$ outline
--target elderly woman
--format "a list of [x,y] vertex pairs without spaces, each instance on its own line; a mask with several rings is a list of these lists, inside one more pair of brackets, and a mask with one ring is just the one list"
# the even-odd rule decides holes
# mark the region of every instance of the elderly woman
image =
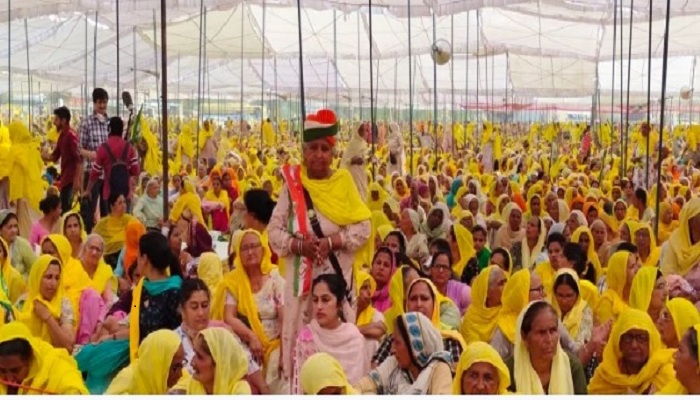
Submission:
[[674,376],[672,359],[675,349],[663,349],[660,336],[650,317],[646,312],[632,308],[628,308],[622,312],[613,325],[610,339],[604,349],[603,360],[596,370],[588,386],[588,393],[593,394],[650,394],[662,389],[666,385],[671,382]]
[[507,367],[496,351],[487,343],[480,341],[475,341],[467,346],[461,356],[453,382],[453,395],[501,395],[509,393],[507,389],[511,383],[509,371]]
[[427,220],[421,227],[422,232],[426,235],[429,241],[439,238],[445,239],[447,236],[449,228],[452,224],[450,220],[450,215],[449,210],[444,203],[436,203],[430,210],[427,215]]
[[356,292],[354,285],[353,269],[354,255],[369,239],[371,228],[371,213],[358,193],[350,174],[344,168],[336,171],[331,170],[332,156],[338,125],[334,112],[322,109],[317,114],[309,116],[305,123],[303,138],[303,167],[283,167],[286,183],[281,189],[278,203],[274,210],[268,226],[271,247],[285,266],[285,312],[282,349],[284,370],[290,373],[295,341],[301,326],[310,322],[311,281],[319,275],[333,273],[342,277],[346,284],[348,302],[345,317],[352,324],[356,317],[354,312]]
[[660,267],[665,276],[675,274],[685,278],[697,291],[700,287],[700,198],[693,198],[682,208],[679,219],[679,227],[671,234],[660,262]]
[[690,328],[700,323],[700,313],[693,303],[684,298],[674,298],[666,303],[656,323],[658,329],[663,343],[667,348],[678,348],[684,333]]
[[417,395],[424,394],[431,395],[452,394],[451,364],[452,358],[449,352],[443,350],[443,342],[440,332],[434,327],[429,318],[419,312],[410,312],[396,317],[393,323],[393,354],[367,376],[361,379],[354,387],[364,394],[392,394]]
[[13,322],[0,327],[0,367],[0,394],[7,395],[25,394],[32,395],[46,394],[67,395],[89,394],[83,380],[72,359],[66,357],[64,349],[56,349],[46,342],[33,336],[27,327],[18,322]]
[[516,203],[511,202],[506,205],[502,213],[503,224],[496,233],[494,238],[492,248],[496,248],[501,247],[509,249],[516,243],[521,241],[525,235],[525,229],[521,227],[522,217],[522,211]]
[[29,328],[32,335],[59,348],[63,348],[71,352],[75,343],[75,328],[76,322],[75,313],[70,300],[64,293],[62,264],[59,260],[49,255],[41,255],[32,267],[28,284],[28,293],[21,297],[17,305],[19,321]]
[[560,343],[558,331],[558,317],[556,311],[546,301],[540,300],[531,303],[525,307],[518,318],[516,330],[515,348],[513,356],[505,361],[511,375],[510,391],[528,395],[538,395],[551,394],[558,395],[587,394],[585,374],[583,368],[576,355],[565,352]]
[[665,395],[684,395],[689,394],[696,395],[700,394],[700,355],[698,343],[700,342],[700,324],[697,324],[685,330],[681,338],[678,350],[674,356],[674,361],[675,379],[665,386],[658,394]]
[[460,315],[464,315],[471,303],[471,288],[467,285],[453,278],[452,267],[452,258],[450,252],[438,250],[432,257],[429,273],[431,280],[441,294],[453,301],[460,311]]
[[505,271],[498,266],[493,265],[482,270],[472,283],[472,303],[465,313],[460,327],[460,331],[467,345],[473,342],[486,342],[490,340],[497,325],[498,319],[497,319],[501,306],[502,293],[507,281],[507,277]]
[[156,179],[151,178],[147,183],[145,192],[137,201],[133,210],[133,215],[143,223],[146,228],[155,229],[159,229],[161,224],[163,223],[163,200],[160,194],[160,182]]
[[608,321],[617,319],[620,314],[628,307],[629,298],[633,279],[639,269],[639,261],[636,255],[626,251],[618,251],[612,255],[608,263],[607,284],[607,288],[602,294],[595,308],[595,315],[597,323],[605,323]]
[[28,241],[24,238],[19,236],[18,218],[16,214],[9,210],[2,210],[0,213],[0,237],[5,240],[9,248],[11,265],[21,273],[25,280],[28,278],[31,268],[37,257]]
[[265,366],[267,373],[265,380],[274,392],[282,393],[286,386],[284,379],[280,379],[280,341],[284,307],[284,282],[275,265],[270,262],[270,251],[263,243],[260,233],[253,230],[246,230],[239,236],[235,244],[236,254],[234,269],[226,274],[221,284],[217,286],[212,307],[212,318],[224,321],[248,346],[256,362]]
[[155,331],[147,336],[138,347],[138,355],[129,366],[121,371],[114,379],[105,393],[109,395],[125,395],[129,394],[148,395],[162,395],[167,394],[169,389],[173,387],[182,376],[182,368],[185,361],[185,353],[180,339],[176,333],[165,329]]
[[96,225],[93,232],[98,234],[105,240],[104,259],[111,267],[116,267],[120,251],[124,246],[126,238],[125,234],[127,225],[134,218],[127,213],[127,206],[125,197],[118,193],[114,193],[109,196],[108,203],[110,212],[108,216],[102,218]]
[[116,279],[110,266],[103,261],[102,256],[104,249],[104,242],[100,236],[96,234],[91,234],[86,238],[84,248],[79,258],[84,270],[90,279],[89,285],[101,296],[105,303],[105,306],[108,310],[115,301],[116,285]]

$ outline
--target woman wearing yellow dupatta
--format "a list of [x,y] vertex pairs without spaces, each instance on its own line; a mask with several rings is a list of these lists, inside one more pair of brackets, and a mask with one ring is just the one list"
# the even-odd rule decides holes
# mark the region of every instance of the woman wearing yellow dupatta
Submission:
[[[603,275],[603,270],[597,253],[595,249],[594,240],[591,230],[587,227],[581,226],[572,233],[571,242],[579,244],[581,248],[586,254],[587,261],[586,268],[579,274],[582,278],[587,279],[596,285],[598,281]],[[594,274],[590,274],[589,270],[592,265]]]
[[642,266],[649,267],[658,267],[658,265],[661,253],[661,248],[657,246],[654,232],[648,223],[642,222],[637,225],[632,242],[637,246],[640,259]]
[[505,271],[498,266],[492,265],[482,270],[477,276],[472,283],[472,302],[465,314],[460,325],[460,331],[467,345],[473,342],[488,342],[492,337],[498,321],[497,317],[501,309],[501,297],[507,281],[507,277]]
[[590,340],[593,326],[593,312],[581,294],[581,290],[577,273],[573,270],[568,268],[563,268],[557,271],[553,284],[554,301],[551,302],[553,306],[572,339],[581,346]]
[[669,239],[669,245],[663,256],[660,263],[660,268],[665,275],[677,274],[689,280],[694,280],[688,278],[697,276],[699,273],[698,263],[700,260],[700,198],[692,198],[682,209],[679,218],[679,227],[671,235]]
[[513,270],[525,269],[532,270],[540,263],[546,260],[546,256],[543,255],[544,248],[547,235],[547,231],[544,222],[541,218],[533,216],[527,222],[524,237],[519,241],[514,243],[509,252],[513,255]]
[[658,323],[662,311],[668,299],[668,287],[664,277],[657,267],[641,267],[633,279],[630,291],[629,306],[636,309],[647,312],[655,323]]
[[467,345],[460,358],[453,381],[453,395],[502,395],[508,393],[508,388],[511,383],[509,371],[507,367],[496,351],[487,343],[480,341],[476,341]]
[[57,258],[61,261],[62,282],[65,293],[71,301],[76,317],[76,322],[80,322],[80,309],[79,311],[80,300],[83,290],[89,287],[91,280],[85,271],[80,261],[71,256],[72,249],[69,242],[64,235],[52,234],[45,237],[41,244],[42,254],[47,254]]
[[207,203],[203,204],[206,215],[204,215],[208,220],[208,228],[216,231],[225,232],[228,228],[229,224],[230,208],[231,203],[229,199],[228,192],[222,187],[223,183],[221,171],[215,168],[210,175],[211,188],[205,193],[203,201]]
[[380,184],[376,182],[372,182],[369,186],[369,194],[367,202],[367,205],[370,211],[382,211],[384,202],[392,197],[382,188]]
[[672,362],[674,350],[663,349],[659,333],[647,312],[628,307],[620,315],[613,325],[609,341],[605,347],[601,364],[597,368],[588,386],[588,393],[593,394],[648,394],[659,390],[673,380],[674,375]]
[[33,336],[52,344],[56,347],[66,348],[71,353],[75,342],[75,327],[76,321],[70,299],[64,295],[63,277],[65,273],[59,260],[49,255],[41,255],[32,267],[28,283],[26,298],[20,298],[18,305],[18,321],[23,323],[30,331]]
[[669,239],[671,235],[679,226],[679,222],[673,219],[673,209],[671,203],[667,201],[665,201],[660,204],[660,210],[659,214],[660,216],[658,226],[658,244],[662,245]]
[[307,395],[331,395],[335,394],[348,395],[358,394],[357,392],[351,385],[342,367],[336,358],[327,353],[316,353],[308,358],[304,363],[300,372],[300,379],[303,392]]
[[280,379],[280,343],[284,304],[283,296],[284,282],[279,274],[275,265],[270,262],[270,249],[263,244],[260,233],[253,230],[247,230],[238,237],[233,270],[225,275],[223,281],[216,289],[212,306],[212,319],[225,321],[233,330],[249,347],[254,358],[264,366],[264,374],[267,382],[273,389],[283,384]]
[[677,349],[685,332],[694,325],[700,324],[700,313],[693,303],[684,298],[674,298],[669,301],[665,305],[656,324],[660,334],[662,341],[667,348],[672,348]]
[[112,395],[163,395],[168,393],[168,389],[174,386],[182,376],[182,369],[185,358],[185,353],[179,336],[172,331],[163,329],[153,332],[144,339],[138,349],[138,357],[133,360],[130,365],[121,371],[113,380],[105,394]]
[[393,198],[399,203],[406,198],[410,196],[411,192],[402,176],[395,179],[392,184],[393,190]]
[[469,230],[461,224],[453,224],[450,230],[449,242],[453,257],[456,261],[452,264],[452,271],[457,277],[461,277],[463,271],[470,259],[474,257],[476,253],[474,246],[473,236]]
[[189,221],[193,219],[200,223],[205,223],[201,208],[202,206],[200,198],[196,193],[193,185],[187,178],[183,178],[182,188],[181,188],[180,193],[172,208],[170,215],[170,222],[174,224],[181,218],[185,218]]
[[603,324],[611,320],[616,320],[621,313],[628,307],[628,303],[633,278],[640,267],[637,256],[627,251],[618,251],[612,255],[608,262],[608,269],[606,281],[608,287],[603,293],[598,301],[595,311],[596,320],[598,324]]
[[134,217],[127,213],[125,196],[118,194],[111,194],[108,200],[110,209],[110,213],[107,217],[103,217],[94,228],[93,233],[99,234],[103,239],[105,243],[104,256],[106,262],[114,268],[117,264],[119,253],[124,246],[126,238],[125,234],[127,225]]
[[698,344],[700,341],[700,324],[695,324],[683,332],[678,350],[674,355],[674,362],[675,378],[661,390],[658,394],[663,395],[685,395],[689,394],[696,395],[700,395],[700,353],[698,349]]
[[501,214],[503,225],[499,228],[494,237],[492,245],[493,248],[503,247],[504,248],[510,250],[514,243],[520,242],[525,235],[525,229],[521,228],[522,218],[522,211],[516,203],[511,202],[506,205]]
[[26,284],[22,276],[11,264],[11,259],[8,246],[4,239],[0,238],[0,292],[4,293],[11,304],[15,303],[21,295],[25,293],[26,288]]
[[[505,361],[511,374],[511,383],[510,390],[517,393],[529,395],[542,395],[547,394],[556,395],[587,394],[586,387],[586,379],[583,367],[577,357],[564,351],[560,343],[557,327],[559,323],[556,312],[550,304],[542,300],[532,302],[525,307],[519,315],[515,329],[514,356]],[[543,340],[540,336],[542,331],[550,331],[550,340]]]
[[87,236],[82,218],[78,212],[72,212],[64,215],[62,225],[62,234],[67,238],[71,245],[72,249],[72,256],[76,258],[80,257],[82,247]]
[[192,367],[195,372],[192,377],[187,388],[187,395],[251,395],[251,387],[244,379],[248,372],[248,360],[242,346],[229,330],[222,328],[208,328],[201,331],[194,342],[194,350],[196,355],[192,362]]
[[106,309],[110,307],[114,301],[114,295],[117,291],[117,280],[111,267],[105,263],[102,257],[104,246],[104,242],[100,236],[96,234],[91,234],[85,240],[85,246],[81,255],[80,262],[88,278],[86,282],[88,286],[95,290],[102,298],[105,302]]
[[358,292],[358,316],[356,325],[365,338],[367,354],[370,360],[377,350],[378,350],[381,338],[386,334],[386,327],[383,314],[374,308],[372,304],[372,297],[376,291],[377,285],[373,277],[368,273],[362,270],[357,270],[356,275]]
[[6,367],[15,366],[13,370],[19,372],[6,372],[0,375],[0,395],[37,395],[41,394],[70,395],[89,394],[73,359],[62,349],[56,349],[46,342],[31,336],[31,332],[22,324],[18,322],[13,322],[0,327],[0,366]]

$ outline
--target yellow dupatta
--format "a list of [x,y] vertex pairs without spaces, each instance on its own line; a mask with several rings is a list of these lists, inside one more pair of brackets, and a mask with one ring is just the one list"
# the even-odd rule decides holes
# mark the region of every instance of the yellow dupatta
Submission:
[[686,299],[678,297],[670,300],[665,304],[672,318],[676,334],[679,342],[688,329],[700,323],[700,312],[693,303]]
[[471,290],[472,302],[465,314],[460,325],[460,332],[464,339],[465,343],[469,344],[473,342],[489,342],[498,323],[497,318],[502,306],[487,307],[486,304],[489,288],[490,278],[494,271],[503,270],[498,266],[492,265],[480,271],[472,283]]
[[[12,322],[0,327],[0,344],[19,339],[24,340],[30,344],[32,354],[29,361],[28,374],[17,394],[62,394],[73,395],[80,394],[85,395],[89,393],[83,381],[81,373],[78,369],[76,361],[63,349],[55,349],[50,343],[33,337],[28,327],[19,322]],[[6,395],[8,387],[0,380],[0,395]]]
[[432,314],[430,318],[433,327],[439,331],[443,339],[452,339],[458,342],[463,350],[466,346],[462,335],[458,332],[450,329],[446,329],[445,325],[441,323],[440,316],[440,309],[442,304],[447,302],[454,304],[452,300],[441,294],[430,280],[425,278],[419,278],[411,283],[407,291],[407,298],[409,297],[412,289],[416,283],[421,282],[427,284],[434,297]]
[[661,248],[657,246],[656,239],[654,232],[650,225],[647,223],[641,222],[643,223],[638,223],[635,232],[635,236],[632,237],[633,244],[637,245],[636,233],[642,230],[646,230],[650,238],[650,252],[648,256],[645,260],[641,260],[644,267],[656,267],[658,266],[661,253]]
[[302,168],[301,173],[301,179],[303,187],[307,190],[313,202],[315,208],[326,218],[338,226],[346,226],[368,220],[372,217],[370,211],[362,199],[347,169],[341,169],[334,171],[330,178],[321,180],[315,179],[310,179],[307,174],[306,168]]
[[[367,207],[372,211],[382,211],[384,202],[392,197],[382,188],[380,184],[376,182],[372,182],[369,186],[368,193]],[[378,199],[374,200],[372,196],[373,191],[378,193]]]
[[471,233],[467,228],[460,224],[454,224],[452,227],[459,251],[459,260],[453,263],[452,270],[460,278],[464,269],[468,261],[476,255],[476,250],[475,252],[473,237]]
[[250,281],[245,269],[242,264],[240,247],[243,239],[246,235],[254,235],[260,240],[263,251],[262,261],[260,267],[263,275],[270,275],[277,267],[271,263],[269,247],[264,244],[259,232],[252,230],[247,230],[238,237],[236,245],[236,257],[234,261],[234,269],[225,275],[221,284],[217,287],[211,309],[213,320],[224,320],[225,301],[227,290],[236,299],[238,314],[246,317],[252,330],[260,341],[264,352],[264,359],[266,364],[271,353],[280,346],[280,338],[271,339],[267,337],[262,323],[260,319],[256,302],[250,285]]
[[45,300],[40,293],[40,287],[43,276],[50,265],[54,263],[61,266],[60,260],[49,255],[42,255],[36,260],[31,269],[28,281],[28,290],[27,297],[21,309],[18,314],[18,321],[22,322],[29,330],[33,336],[42,339],[51,344],[51,337],[47,326],[45,322],[35,315],[34,310],[34,301],[37,300],[45,305],[49,311],[52,317],[58,320],[61,315],[61,308],[64,295],[64,289],[63,280],[65,272],[61,267],[59,283],[54,297],[49,301]]
[[632,281],[629,300],[629,306],[642,311],[647,312],[649,308],[653,292],[656,284],[657,276],[660,272],[658,268],[652,267],[642,267],[635,275]]
[[[644,394],[652,384],[659,390],[672,381],[675,375],[673,370],[672,361],[674,350],[662,349],[662,344],[659,332],[647,312],[628,307],[620,315],[613,325],[609,340],[606,345],[603,354],[603,358],[588,386],[588,394],[625,394],[629,393]],[[649,358],[640,372],[635,375],[628,375],[621,372],[619,364],[622,356],[620,349],[620,342],[622,335],[633,329],[645,331],[649,336]]]
[[351,384],[348,381],[346,374],[338,360],[334,357],[327,353],[316,353],[308,358],[301,367],[299,379],[304,394],[311,395],[316,395],[323,389],[329,387],[338,387],[342,389],[343,394],[348,395],[358,394]]
[[507,367],[496,350],[487,343],[481,341],[477,341],[468,344],[461,355],[459,363],[457,366],[455,376],[453,380],[452,390],[452,395],[462,395],[462,378],[465,372],[467,372],[472,365],[478,363],[487,363],[491,365],[496,369],[499,379],[497,394],[501,395],[508,393],[508,388],[511,384],[510,373]]
[[167,383],[168,377],[175,354],[181,346],[181,341],[179,337],[174,331],[163,329],[152,333],[145,338],[138,348],[137,354],[131,361],[130,365],[118,373],[104,394],[113,395],[133,394],[144,395],[166,395],[168,390]]
[[577,338],[585,309],[588,305],[581,292],[582,292],[578,276],[575,270],[564,268],[557,271],[556,275],[552,283],[554,284],[559,276],[566,275],[571,276],[578,287],[576,288],[579,293],[578,298],[570,311],[566,315],[562,317],[562,313],[557,301],[553,301],[551,302],[554,308],[557,312],[562,321],[562,323],[569,333],[569,334],[573,339]]
[[622,297],[626,282],[626,274],[630,253],[626,251],[620,251],[613,254],[608,261],[607,284],[608,288],[603,293],[599,299],[595,311],[596,318],[599,324],[603,324],[610,320],[615,320],[628,306]]
[[[213,392],[214,395],[251,395],[251,389],[245,378],[248,371],[248,360],[242,346],[230,331],[224,328],[206,328],[197,335],[205,341],[215,365]],[[187,391],[187,395],[205,395],[207,393],[202,383],[192,377],[188,386]]]
[[521,252],[522,268],[525,269],[531,270],[536,267],[533,266],[544,248],[547,235],[547,230],[545,225],[543,219],[538,217],[539,225],[539,234],[538,239],[533,249],[531,251],[527,243],[527,238],[524,236],[521,240]]
[[588,236],[589,242],[587,253],[587,260],[593,265],[595,272],[596,280],[600,279],[603,275],[603,270],[597,252],[596,252],[593,238],[591,230],[585,226],[581,226],[572,233],[571,242],[579,244],[581,240],[581,236],[585,234]]
[[9,247],[4,239],[0,238],[0,245],[5,258],[0,266],[0,301],[5,301],[1,296],[5,294],[10,305],[15,303],[26,290],[26,284],[22,276],[11,264],[11,257]]
[[690,219],[700,214],[700,197],[695,197],[685,204],[680,213],[679,220],[679,227],[671,235],[669,239],[670,248],[668,250],[673,252],[676,260],[678,273],[683,277],[694,266],[700,261],[700,242],[693,244],[690,237],[690,230],[689,223]]
[[403,277],[403,268],[413,268],[409,266],[403,266],[396,269],[391,278],[389,284],[389,297],[391,301],[391,307],[384,313],[385,323],[387,330],[387,334],[393,333],[394,323],[397,317],[404,314],[404,303],[405,293]]
[[[360,270],[355,273],[357,283],[357,287],[359,291],[365,283],[365,282],[369,282],[370,288],[370,298],[374,295],[377,286],[376,282],[372,276],[364,271]],[[356,325],[359,327],[365,326],[371,323],[376,311],[370,302],[366,309],[361,312],[358,316]]]
[[182,181],[184,192],[179,195],[172,208],[170,215],[170,222],[177,222],[183,215],[187,218],[195,218],[197,222],[204,224],[205,220],[202,213],[201,206],[201,202],[199,197],[196,193],[194,187],[187,178],[183,178]]
[[502,299],[502,305],[497,318],[497,323],[498,327],[510,343],[514,343],[516,335],[516,323],[519,315],[529,302],[529,294],[531,278],[531,270],[523,269],[516,272],[510,277],[503,290]]
[[[49,240],[56,248],[62,267],[61,276],[66,296],[68,297],[74,310],[76,321],[80,321],[80,310],[79,306],[82,293],[86,288],[90,287],[91,280],[84,269],[80,261],[72,257],[72,246],[65,236],[57,234],[51,234],[46,237],[42,243]],[[97,293],[102,295],[102,292]]]
[[[545,301],[535,301],[527,305],[521,312],[518,318],[515,333],[516,335],[514,345],[514,369],[513,374],[518,393],[529,395],[543,395],[545,394],[540,377],[537,372],[533,368],[528,347],[523,341],[522,334],[522,326],[524,317],[528,309],[535,304],[540,303]],[[562,348],[560,341],[557,341],[555,353],[552,362],[549,385],[547,394],[558,395],[569,395],[574,394],[574,386],[569,358]]]
[[214,189],[212,188],[205,193],[203,200],[207,201],[220,203],[223,207],[227,215],[230,215],[230,202],[229,197],[227,191],[222,188],[218,196],[214,193]]
[[[660,395],[685,395],[689,394],[688,390],[676,377],[671,382],[666,385],[662,390],[656,393]],[[700,343],[700,323],[692,325],[695,331],[696,336],[695,341]],[[700,364],[700,357],[698,357],[698,361]],[[679,338],[683,338],[680,335]],[[689,325],[688,329],[691,327]]]

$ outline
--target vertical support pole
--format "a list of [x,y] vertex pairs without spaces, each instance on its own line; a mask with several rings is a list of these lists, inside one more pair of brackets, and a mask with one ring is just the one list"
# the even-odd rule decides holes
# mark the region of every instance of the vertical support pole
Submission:
[[117,87],[116,88],[117,93],[116,98],[116,114],[121,116],[121,111],[120,102],[121,98],[120,77],[121,74],[120,65],[120,13],[119,0],[115,0],[116,10],[116,68],[117,71],[116,82]]
[[[168,173],[169,175],[168,164],[169,159],[168,148],[168,102],[167,79],[167,29],[166,0],[161,0],[161,54],[162,72],[161,76],[162,98],[162,118],[161,140],[162,152],[163,174],[163,193],[167,193],[169,182]],[[163,216],[164,220],[168,221],[169,209],[167,196],[163,196]]]

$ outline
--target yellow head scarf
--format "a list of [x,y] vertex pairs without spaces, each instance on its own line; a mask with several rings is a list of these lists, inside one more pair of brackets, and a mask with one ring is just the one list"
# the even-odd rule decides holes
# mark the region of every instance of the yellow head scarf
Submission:
[[201,202],[199,197],[196,193],[193,184],[186,178],[182,178],[182,184],[185,192],[179,195],[171,210],[170,219],[171,222],[177,222],[183,215],[187,218],[193,218],[200,223],[205,223],[201,208]]
[[407,298],[413,287],[419,282],[426,283],[433,295],[434,298],[432,315],[430,319],[433,325],[441,334],[444,339],[453,339],[459,343],[460,343],[462,349],[466,346],[462,336],[457,332],[442,324],[440,318],[440,312],[441,306],[445,303],[449,303],[454,306],[452,300],[441,294],[430,280],[425,278],[419,278],[411,283],[407,291]]
[[526,269],[515,272],[509,279],[504,288],[502,296],[502,305],[498,317],[498,326],[506,338],[513,344],[516,337],[516,323],[519,315],[529,302],[529,298],[531,278],[531,271]]
[[223,278],[223,270],[221,261],[218,255],[212,252],[201,253],[199,264],[197,267],[197,276],[204,281],[211,293],[216,293],[219,284]]
[[672,222],[668,224],[663,223],[662,220],[663,215],[672,210],[672,206],[670,202],[666,201],[660,203],[660,207],[658,223],[658,244],[662,244],[666,242],[670,237],[673,232],[679,227],[679,222],[676,220],[672,220]]
[[162,329],[149,334],[141,343],[138,349],[138,356],[131,364],[116,376],[105,393],[113,395],[122,394],[157,395],[167,394],[168,389],[167,382],[174,356],[181,347],[181,340],[174,331]]
[[[659,333],[651,318],[646,312],[632,308],[628,308],[622,312],[613,326],[610,337],[603,354],[603,360],[596,370],[588,386],[588,394],[624,394],[631,393],[642,394],[647,391],[652,383],[656,389],[662,388],[672,380],[675,376],[672,365],[673,350],[663,350]],[[634,329],[645,331],[649,336],[649,360],[637,375],[627,375],[621,372],[619,364],[622,357],[620,346],[621,337],[627,332]]]
[[[552,283],[554,284],[559,276],[566,275],[570,275],[577,286],[576,290],[579,294],[575,303],[571,310],[562,318],[562,322],[572,338],[578,337],[580,325],[583,318],[583,313],[588,305],[583,297],[580,283],[576,271],[566,268],[558,270]],[[551,302],[561,319],[561,310],[557,301],[553,301]]]
[[667,302],[666,306],[672,318],[676,334],[679,342],[688,329],[700,323],[700,313],[693,303],[684,298],[674,298]]
[[607,288],[600,298],[596,307],[596,316],[599,323],[604,323],[611,319],[615,319],[627,308],[627,304],[623,299],[623,292],[626,285],[628,263],[631,253],[624,251],[620,251],[613,254],[608,261]]
[[472,283],[471,288],[472,303],[464,315],[460,328],[460,332],[467,344],[479,341],[488,342],[491,338],[494,330],[498,321],[497,318],[502,306],[487,307],[486,302],[490,284],[490,278],[494,271],[502,270],[499,266],[493,265],[482,270],[477,276]]
[[26,290],[26,284],[22,276],[11,264],[11,253],[9,247],[4,239],[0,238],[0,245],[5,258],[0,268],[0,303],[7,302],[8,306],[2,308],[10,308]]
[[371,216],[370,210],[362,199],[347,169],[342,169],[334,171],[330,178],[321,180],[308,178],[306,169],[302,167],[301,180],[304,188],[308,191],[316,209],[327,219],[339,226],[345,226],[369,220]]
[[487,363],[493,366],[497,370],[499,379],[498,389],[496,394],[508,394],[507,389],[511,383],[509,370],[498,353],[487,343],[479,341],[468,344],[460,357],[459,363],[456,369],[456,374],[453,380],[453,395],[462,395],[462,378],[465,372],[469,370],[473,364],[480,363]]
[[247,230],[238,237],[236,245],[236,256],[233,270],[225,275],[222,282],[216,289],[211,310],[213,320],[223,320],[224,314],[226,293],[230,292],[237,301],[237,313],[248,318],[251,328],[261,342],[267,360],[272,351],[279,347],[280,343],[279,338],[268,339],[258,312],[258,308],[250,285],[250,281],[241,259],[241,245],[245,236],[250,235],[256,236],[261,242],[263,253],[260,269],[263,275],[271,274],[277,267],[271,263],[269,247],[265,245],[259,232],[252,230]]
[[649,255],[646,260],[642,260],[642,265],[646,267],[657,267],[658,265],[661,253],[661,248],[657,246],[656,239],[654,232],[650,225],[647,223],[642,222],[637,224],[632,240],[633,244],[637,245],[636,233],[642,230],[646,230],[650,238],[650,251]]
[[[216,366],[213,390],[213,395],[251,395],[251,389],[249,385],[244,379],[248,370],[248,360],[242,347],[230,331],[224,328],[206,328],[197,335],[205,341]],[[203,385],[198,381],[193,378],[190,382],[187,391],[187,395],[205,395],[206,391]]]
[[679,227],[671,235],[669,241],[670,246],[669,251],[672,251],[675,255],[678,273],[683,276],[695,265],[700,261],[700,242],[693,244],[690,237],[690,230],[689,223],[690,219],[700,214],[700,197],[695,197],[685,204],[681,211],[679,219]]
[[315,395],[325,388],[330,387],[341,387],[344,395],[358,394],[348,381],[344,371],[339,362],[332,356],[326,353],[316,353],[308,358],[301,367],[299,378],[303,392],[308,395]]
[[[369,185],[367,205],[370,211],[382,211],[384,202],[390,199],[390,195],[383,189],[379,183],[374,182]],[[378,192],[379,196],[377,200],[372,199],[372,192]]]
[[629,306],[636,309],[646,312],[648,311],[654,289],[656,284],[657,276],[660,272],[658,268],[652,267],[642,267],[636,274],[634,277],[631,285],[629,301]]
[[[90,287],[90,284],[94,282],[86,273],[80,261],[72,257],[72,248],[69,241],[65,236],[57,234],[51,234],[46,237],[42,243],[46,241],[50,241],[55,246],[58,253],[58,257],[61,262],[62,268],[61,276],[66,295],[70,300],[76,314],[76,320],[79,320],[79,303],[83,290]],[[95,277],[106,283],[111,278],[112,274],[105,277],[106,272],[103,268],[101,274]],[[97,293],[102,294],[102,290]],[[108,267],[110,273],[111,268]]]
[[452,227],[459,251],[460,255],[459,259],[453,263],[452,270],[457,276],[461,276],[465,266],[470,259],[475,256],[476,252],[475,251],[473,237],[471,233],[467,228],[460,224],[454,224]]
[[[44,304],[48,309],[52,317],[58,319],[61,315],[61,307],[64,294],[64,287],[63,280],[65,273],[59,260],[49,255],[42,255],[36,260],[31,269],[28,281],[28,288],[27,298],[18,316],[18,320],[28,327],[33,336],[40,338],[51,344],[51,337],[46,323],[34,314],[34,301],[37,300]],[[53,298],[49,301],[45,300],[40,293],[40,288],[43,277],[46,271],[52,263],[56,263],[61,269],[59,282],[57,290]]]
[[397,317],[404,314],[404,302],[405,294],[403,272],[405,268],[413,268],[409,266],[403,266],[396,269],[391,278],[389,284],[389,295],[391,302],[390,308],[384,313],[385,320],[385,324],[387,328],[387,334],[391,334],[393,331],[394,324]]
[[[685,395],[689,394],[688,389],[676,378],[675,378],[669,383],[659,392],[656,394],[663,395]],[[688,328],[693,327],[695,331],[696,338],[694,339],[700,343],[700,324],[696,324],[688,327]],[[700,362],[700,358],[699,356],[698,362]],[[681,337],[683,336],[679,336],[679,341]]]
[[[358,290],[363,286],[365,282],[369,282],[370,288],[370,297],[374,295],[377,286],[376,282],[372,276],[366,272],[359,269],[356,273],[357,286]],[[357,317],[357,321],[356,325],[359,327],[367,325],[372,322],[372,320],[377,310],[371,304]]]
[[[26,326],[19,322],[12,322],[0,327],[0,344],[17,339],[21,339],[28,342],[32,350],[32,355],[27,376],[22,383],[23,387],[19,389],[18,394],[68,394],[72,395],[81,394],[85,395],[89,394],[75,360],[63,349],[53,348],[48,342],[35,338]],[[0,394],[6,395],[8,387],[0,381]]]
[[602,267],[597,253],[595,247],[593,238],[591,230],[585,226],[581,226],[575,230],[572,235],[571,240],[572,243],[580,243],[582,234],[588,235],[589,243],[587,251],[587,259],[593,266],[595,270],[596,280],[603,276],[603,272]]
[[[544,395],[545,393],[540,379],[532,364],[527,346],[523,341],[522,332],[522,325],[526,312],[534,305],[540,303],[544,303],[544,301],[536,301],[527,305],[520,314],[517,321],[516,335],[514,345],[514,370],[513,374],[518,393],[530,395]],[[550,374],[550,378],[548,390],[548,394],[574,394],[574,388],[569,358],[562,348],[560,342],[557,342],[556,352],[553,359]]]

